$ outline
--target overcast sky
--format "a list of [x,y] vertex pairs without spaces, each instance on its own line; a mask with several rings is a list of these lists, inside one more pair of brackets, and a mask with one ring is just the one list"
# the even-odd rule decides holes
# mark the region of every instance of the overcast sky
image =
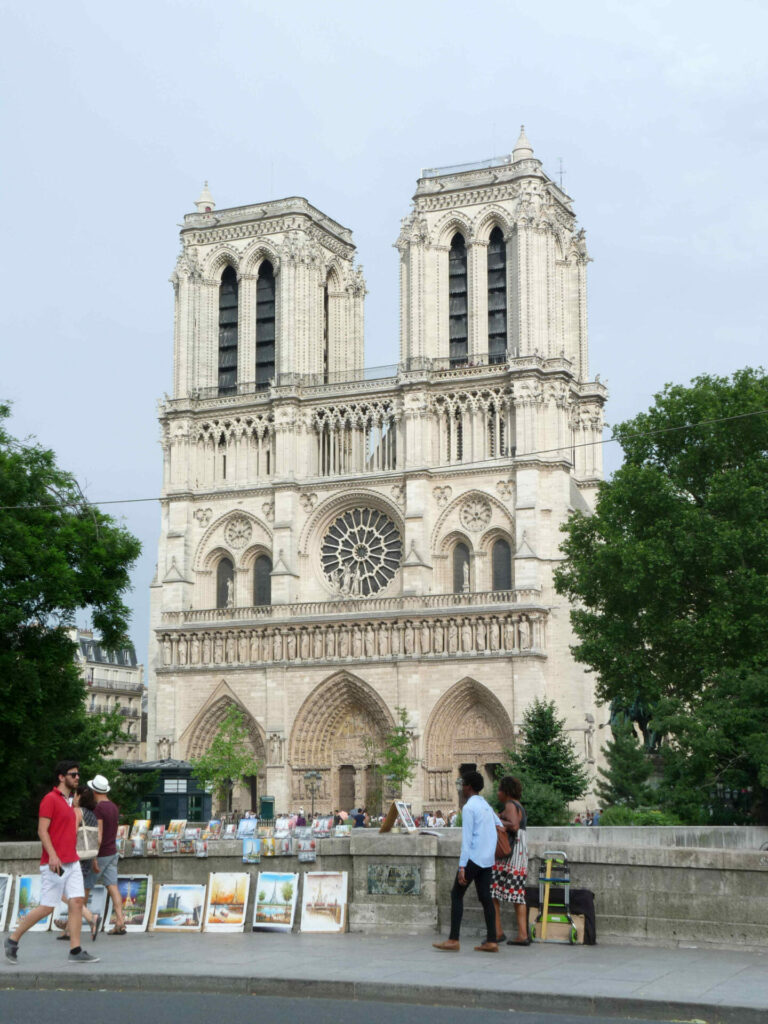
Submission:
[[[220,208],[300,194],[353,231],[366,276],[366,363],[374,366],[397,360],[398,272],[394,243],[421,168],[478,160],[511,151],[522,123],[547,172],[556,177],[560,164],[593,258],[589,277],[590,366],[610,387],[607,421],[614,424],[647,407],[663,383],[765,363],[768,97],[765,54],[768,6],[759,2],[547,2],[390,1],[386,4],[180,0],[24,4],[0,0],[4,46],[2,66],[3,215],[0,398],[13,401],[12,433],[37,436],[81,482],[92,501],[156,496],[162,475],[155,402],[169,388],[172,352],[172,290],[168,280],[178,249],[178,222],[192,207],[205,178]],[[132,634],[140,659],[146,660],[149,593],[160,519],[157,503],[110,506],[145,545],[134,577]],[[607,445],[606,466],[616,469],[620,454]]]

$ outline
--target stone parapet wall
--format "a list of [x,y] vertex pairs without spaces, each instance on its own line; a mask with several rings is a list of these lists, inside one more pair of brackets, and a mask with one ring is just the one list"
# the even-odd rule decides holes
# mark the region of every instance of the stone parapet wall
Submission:
[[[768,828],[681,829],[529,829],[530,869],[529,884],[536,884],[541,855],[547,850],[562,849],[569,855],[573,888],[591,889],[595,894],[598,941],[635,942],[662,945],[685,944],[768,948],[768,850],[759,848],[768,842]],[[348,839],[321,840],[316,864],[299,863],[295,857],[264,858],[259,866],[242,866],[242,871],[279,870],[289,871],[344,870],[349,872],[349,929],[358,932],[433,934],[448,927],[450,890],[455,874],[461,839],[459,830],[447,830],[439,837],[381,833],[363,829]],[[203,881],[209,872],[241,870],[241,842],[219,840],[206,860],[189,857],[126,858],[119,867],[123,874],[152,874],[156,883]],[[369,868],[398,867],[407,875],[417,868],[419,892],[370,893]],[[36,872],[39,859],[39,843],[0,843],[0,871],[15,874]],[[472,890],[466,898],[464,933],[469,940],[482,930],[482,917]],[[505,928],[512,928],[512,908],[504,907]]]

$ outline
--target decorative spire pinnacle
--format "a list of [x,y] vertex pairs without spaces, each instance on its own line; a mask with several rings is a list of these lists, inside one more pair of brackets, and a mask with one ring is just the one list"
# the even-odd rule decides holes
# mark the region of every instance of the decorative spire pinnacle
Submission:
[[521,125],[520,134],[512,154],[513,162],[517,162],[521,160],[533,158],[533,149],[525,133],[525,126]]
[[204,213],[213,211],[216,205],[208,188],[208,182],[205,181],[199,197],[195,203],[198,212]]

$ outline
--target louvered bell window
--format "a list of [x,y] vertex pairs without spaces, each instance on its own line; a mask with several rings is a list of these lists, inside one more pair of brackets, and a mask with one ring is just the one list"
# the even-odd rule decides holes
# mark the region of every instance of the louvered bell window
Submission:
[[449,254],[449,354],[451,367],[466,365],[468,357],[468,299],[467,276],[467,255],[465,241],[461,234],[456,234],[452,241]]
[[487,253],[488,299],[488,349],[490,364],[505,362],[507,353],[507,299],[506,276],[506,247],[502,231],[496,226],[491,233]]
[[256,344],[256,388],[266,388],[275,375],[275,281],[273,265],[266,259],[260,266],[257,283]]
[[223,272],[219,292],[219,344],[218,385],[220,394],[231,394],[236,392],[237,384],[238,307],[238,285],[236,271],[229,265]]

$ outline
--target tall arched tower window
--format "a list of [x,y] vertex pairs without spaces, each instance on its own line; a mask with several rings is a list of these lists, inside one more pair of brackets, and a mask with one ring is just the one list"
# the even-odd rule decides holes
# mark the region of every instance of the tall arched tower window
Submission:
[[323,382],[328,384],[329,378],[329,356],[330,334],[329,301],[329,280],[326,278],[323,295]]
[[216,579],[216,608],[222,608],[231,607],[234,602],[234,567],[232,561],[228,558],[224,557],[219,562],[217,566]]
[[467,274],[467,253],[464,237],[458,232],[452,239],[449,255],[449,354],[451,367],[466,365],[468,354],[468,297]]
[[219,341],[218,364],[218,391],[223,394],[230,394],[236,392],[237,382],[238,311],[238,284],[236,272],[232,266],[228,266],[223,270],[219,291]]
[[460,542],[453,548],[453,592],[456,593],[468,592],[470,588],[470,557],[469,550],[466,544]]
[[490,363],[505,362],[507,347],[507,299],[506,276],[506,247],[502,231],[498,226],[491,231],[487,253],[488,303],[488,354]]
[[512,589],[511,557],[511,549],[509,543],[504,539],[499,538],[493,545],[492,552],[492,591],[506,591]]
[[253,572],[253,604],[257,606],[271,605],[271,583],[272,561],[267,555],[259,555],[255,560]]
[[275,283],[274,270],[270,261],[264,260],[259,269],[257,284],[256,343],[256,388],[266,388],[275,374]]

